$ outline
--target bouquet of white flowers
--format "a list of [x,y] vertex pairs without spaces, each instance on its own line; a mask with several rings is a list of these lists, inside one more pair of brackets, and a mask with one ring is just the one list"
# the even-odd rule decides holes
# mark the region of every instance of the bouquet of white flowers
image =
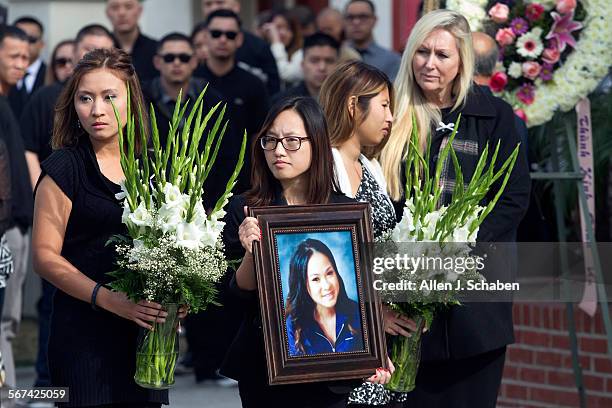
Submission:
[[[406,202],[402,219],[388,237],[411,259],[421,259],[417,266],[409,269],[396,269],[386,275],[403,282],[406,287],[412,288],[401,302],[391,303],[392,308],[412,318],[417,324],[417,331],[409,338],[395,336],[391,348],[391,357],[396,369],[387,387],[394,391],[407,392],[413,389],[420,356],[420,341],[423,328],[429,327],[438,308],[458,303],[459,288],[467,286],[459,281],[484,280],[479,272],[484,264],[471,254],[480,225],[495,206],[507,183],[519,153],[519,145],[496,172],[494,168],[499,150],[499,142],[489,159],[489,146],[485,146],[469,183],[465,185],[460,164],[452,145],[460,122],[460,115],[446,145],[442,148],[432,177],[430,170],[430,139],[423,155],[420,149],[416,121],[413,116],[412,132],[407,152],[405,172],[406,182]],[[440,206],[442,188],[440,181],[443,165],[449,157],[453,165],[456,181],[449,205]],[[483,207],[481,203],[493,185],[500,179],[501,183],[496,195]]]
[[[226,272],[227,266],[221,236],[224,224],[221,220],[225,214],[224,209],[242,166],[246,144],[246,134],[244,135],[237,165],[226,186],[225,191],[208,214],[203,206],[204,184],[212,169],[228,122],[221,126],[225,110],[223,106],[204,142],[202,137],[208,123],[218,109],[219,103],[203,117],[203,99],[206,88],[194,103],[190,114],[185,118],[187,103],[181,104],[181,94],[176,104],[165,146],[161,146],[154,110],[151,106],[152,140],[152,153],[148,151],[148,134],[135,135],[135,118],[128,105],[127,122],[124,135],[120,122],[119,141],[121,148],[121,163],[125,176],[118,199],[123,199],[124,210],[122,220],[128,231],[128,236],[115,236],[112,240],[116,247],[118,269],[110,273],[115,279],[111,284],[112,289],[126,293],[134,302],[144,299],[162,304],[168,312],[165,323],[154,323],[153,329],[143,335],[138,349],[135,379],[139,385],[149,388],[166,388],[174,384],[174,369],[178,352],[176,329],[178,322],[176,315],[178,305],[188,305],[193,312],[203,309],[216,298],[215,284]],[[141,147],[136,153],[138,137]],[[139,111],[139,120],[143,121],[143,114]]]

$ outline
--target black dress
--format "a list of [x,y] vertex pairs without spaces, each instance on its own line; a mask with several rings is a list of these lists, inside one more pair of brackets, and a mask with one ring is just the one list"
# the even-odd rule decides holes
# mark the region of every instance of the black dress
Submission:
[[[147,390],[138,386],[134,380],[137,339],[139,327],[133,322],[101,309],[96,311],[88,304],[57,289],[54,297],[48,351],[51,387],[69,387],[70,402],[59,406],[78,407],[117,404],[133,407],[152,407],[168,403],[168,392]],[[78,146],[58,150],[42,163],[42,176],[49,175],[72,202],[72,209],[67,223],[61,255],[84,274],[96,282],[109,283],[111,278],[106,274],[114,269],[114,248],[105,244],[111,235],[126,232],[121,222],[122,209],[114,194],[120,191],[120,187],[107,179],[100,171],[94,151],[88,137],[82,136]]]
[[[346,407],[346,397],[351,388],[359,384],[359,381],[338,381],[331,383],[320,382],[316,383],[268,386],[267,373],[263,334],[257,292],[241,290],[236,284],[235,273],[229,286],[236,297],[234,301],[241,303],[245,316],[239,331],[230,348],[221,369],[221,374],[238,381],[241,400],[244,408],[276,407],[308,408]],[[246,204],[243,196],[235,196],[228,207],[223,234],[228,259],[241,259],[245,252],[238,239],[238,228],[245,218],[243,208]],[[333,193],[330,199],[330,203],[348,203],[356,201],[338,193]],[[287,205],[286,201],[279,195],[272,205]]]

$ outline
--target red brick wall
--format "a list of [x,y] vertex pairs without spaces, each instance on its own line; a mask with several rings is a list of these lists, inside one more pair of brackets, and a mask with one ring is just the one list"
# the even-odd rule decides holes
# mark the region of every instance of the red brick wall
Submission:
[[[516,342],[508,348],[503,381],[497,407],[537,407],[541,408],[566,407],[579,407],[579,398],[574,379],[566,310],[563,304],[515,304],[513,311]],[[612,408],[612,359],[607,354],[607,342],[601,312],[592,318],[574,307],[574,312],[579,350],[579,358],[583,371],[583,381],[587,398],[587,408]]]

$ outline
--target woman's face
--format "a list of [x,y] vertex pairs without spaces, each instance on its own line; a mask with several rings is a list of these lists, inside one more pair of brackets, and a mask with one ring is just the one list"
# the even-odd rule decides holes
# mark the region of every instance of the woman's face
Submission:
[[72,74],[74,66],[73,60],[74,58],[74,44],[64,44],[58,48],[56,54],[55,59],[53,62],[53,66],[55,71],[55,75],[60,82],[66,81]]
[[82,128],[89,134],[92,139],[102,142],[116,138],[118,133],[118,126],[111,102],[111,99],[118,110],[122,125],[127,122],[127,91],[125,83],[111,71],[103,68],[88,73],[82,76],[74,97],[74,105]]
[[[312,154],[311,141],[308,139],[301,141],[300,149],[293,151],[285,149],[282,142],[279,140],[274,150],[264,150],[264,154],[266,159],[267,164],[274,177],[281,182],[290,182],[305,176],[311,166]],[[277,116],[269,130],[265,136],[280,139],[293,137],[304,138],[308,136],[305,129],[303,121],[299,114],[291,109],[282,112]]]
[[[361,146],[376,146],[382,142],[390,133],[393,117],[391,112],[389,92],[386,87],[369,101],[369,111],[366,117],[357,129],[357,133]],[[362,119],[358,115],[358,120]]]
[[328,308],[335,307],[337,300],[340,286],[338,276],[329,258],[325,255],[319,252],[315,251],[311,256],[308,262],[307,269],[307,289],[310,296],[317,306],[322,306]]
[[461,62],[459,52],[455,38],[449,31],[439,29],[432,32],[417,49],[412,61],[412,66],[416,81],[426,96],[432,96],[440,94],[449,94],[454,80],[458,74]]
[[286,48],[290,45],[293,38],[293,33],[289,24],[285,17],[281,16],[282,15],[278,15],[273,18],[272,22],[276,27],[281,41]]

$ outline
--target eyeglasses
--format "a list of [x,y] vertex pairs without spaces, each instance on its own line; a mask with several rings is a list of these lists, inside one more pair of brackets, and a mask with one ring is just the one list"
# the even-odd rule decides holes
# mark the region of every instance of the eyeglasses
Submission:
[[374,16],[371,14],[347,14],[346,16],[345,14],[345,19],[350,22],[356,22],[357,20],[361,21],[365,21],[370,19]]
[[167,63],[172,63],[178,58],[181,63],[186,63],[190,62],[193,56],[192,54],[183,53],[177,54],[172,53],[168,53],[166,54],[160,55],[164,62]]
[[260,140],[261,147],[265,150],[271,151],[276,149],[278,142],[281,142],[283,147],[288,151],[296,151],[300,149],[303,140],[307,140],[311,138],[307,137],[290,137],[278,138],[270,136],[262,136]]
[[69,58],[59,57],[54,60],[54,65],[57,66],[65,66],[69,64],[71,65],[73,64],[71,59]]
[[235,40],[238,34],[238,32],[234,31],[211,30],[210,31],[210,35],[215,39],[219,38],[223,35],[224,36],[229,40]]
[[30,44],[34,44],[40,40],[40,37],[38,37],[27,35],[27,40]]

